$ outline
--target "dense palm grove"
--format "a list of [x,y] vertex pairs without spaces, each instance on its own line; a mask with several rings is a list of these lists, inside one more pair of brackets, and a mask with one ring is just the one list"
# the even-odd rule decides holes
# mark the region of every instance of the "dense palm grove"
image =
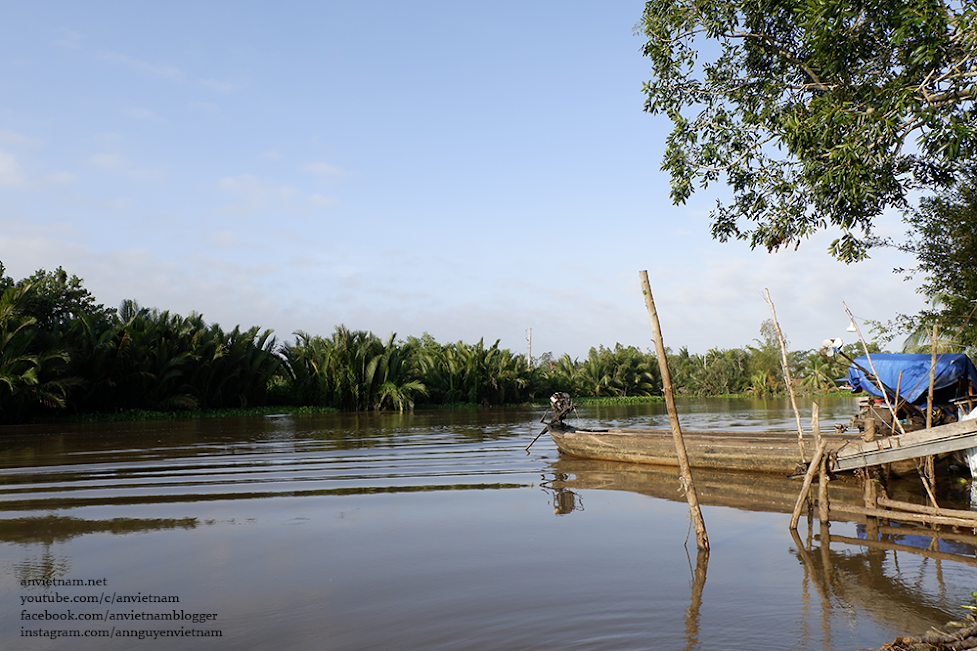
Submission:
[[[54,273],[41,270],[19,282],[5,276],[0,263],[0,418],[7,422],[54,414],[112,413],[133,410],[165,411],[275,406],[329,407],[344,410],[382,410],[459,404],[500,405],[541,399],[556,391],[568,391],[578,397],[661,395],[661,379],[655,354],[632,347],[593,348],[584,360],[546,355],[534,361],[493,344],[438,343],[430,336],[382,339],[370,332],[338,328],[328,337],[298,332],[293,343],[280,343],[268,329],[226,330],[195,313],[186,317],[126,301],[117,309],[103,307],[83,286],[81,280],[59,268]],[[779,345],[768,321],[753,346],[691,355],[686,348],[668,356],[674,389],[679,394],[704,395],[748,393],[765,396],[783,390]],[[791,371],[803,387],[819,392],[833,387],[846,368],[811,351],[790,354]]]

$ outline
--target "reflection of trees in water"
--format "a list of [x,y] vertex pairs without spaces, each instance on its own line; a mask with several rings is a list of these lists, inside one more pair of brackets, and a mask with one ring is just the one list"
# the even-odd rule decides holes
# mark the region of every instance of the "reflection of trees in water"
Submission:
[[51,550],[51,546],[86,534],[109,533],[120,535],[170,529],[194,529],[200,524],[197,518],[166,519],[117,518],[106,520],[90,520],[52,515],[43,517],[31,517],[0,520],[0,542],[28,545],[42,545],[42,550],[39,555],[31,555],[14,565],[18,581],[47,580],[67,576],[71,570],[70,556],[59,557]]
[[47,580],[67,576],[71,568],[70,557],[57,557],[51,550],[49,545],[45,545],[42,553],[38,556],[32,556],[14,565],[18,583],[19,585],[22,581]]
[[193,529],[199,525],[198,518],[160,519],[116,518],[105,520],[87,520],[73,517],[53,516],[8,519],[0,520],[0,541],[21,544],[39,544],[49,545],[65,541],[78,536],[95,533],[111,533],[119,535],[157,530],[176,529]]

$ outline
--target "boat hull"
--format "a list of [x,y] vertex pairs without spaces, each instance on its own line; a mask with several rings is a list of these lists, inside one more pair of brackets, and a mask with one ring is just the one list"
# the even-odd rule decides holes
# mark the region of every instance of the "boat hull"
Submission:
[[[804,462],[813,454],[814,442],[810,437],[805,437],[806,459],[802,460],[796,434],[771,432],[683,431],[683,439],[691,468],[776,473],[790,475],[804,470]],[[671,466],[678,466],[674,436],[670,431],[629,429],[590,430],[569,428],[564,430],[550,429],[550,434],[561,453],[580,458]],[[840,445],[844,439],[835,437]]]

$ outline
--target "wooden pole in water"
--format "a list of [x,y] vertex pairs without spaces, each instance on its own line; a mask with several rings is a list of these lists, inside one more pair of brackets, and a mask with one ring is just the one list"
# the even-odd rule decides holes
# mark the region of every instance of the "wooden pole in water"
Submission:
[[812,410],[811,423],[815,446],[819,444],[821,439],[821,435],[819,421],[819,402],[812,402]]
[[800,455],[802,464],[806,462],[806,453],[800,415],[797,407],[795,393],[793,389],[792,380],[789,368],[789,362],[786,347],[786,343],[783,337],[779,324],[777,320],[773,302],[770,297],[769,291],[765,287],[764,291],[765,297],[770,307],[775,328],[780,344],[782,356],[782,366],[786,385],[790,398],[795,417],[798,434],[798,442]]
[[801,490],[798,496],[792,515],[789,526],[790,530],[796,530],[801,513],[802,507],[806,500],[815,474],[819,473],[821,458],[824,454],[827,444],[827,438],[823,438],[817,447],[804,478]]
[[698,549],[709,551],[709,543],[704,522],[699,505],[675,404],[670,375],[658,318],[648,278],[647,271],[640,271],[639,274],[653,332],[657,358],[662,375],[663,391],[669,416],[669,420],[675,443],[679,466],[682,486],[687,498],[696,533]]
[[935,378],[935,369],[937,354],[937,325],[934,323],[931,341],[931,365],[929,373],[929,380],[927,402],[927,407],[926,428],[929,429],[932,425],[933,397]]
[[[932,422],[935,376],[935,368],[937,357],[937,342],[938,326],[934,323],[931,340],[931,365],[929,373],[929,379],[927,405],[926,428],[932,427]],[[924,474],[929,485],[935,492],[935,461],[934,456],[930,455],[925,458],[924,465]],[[933,507],[938,506],[934,500]]]

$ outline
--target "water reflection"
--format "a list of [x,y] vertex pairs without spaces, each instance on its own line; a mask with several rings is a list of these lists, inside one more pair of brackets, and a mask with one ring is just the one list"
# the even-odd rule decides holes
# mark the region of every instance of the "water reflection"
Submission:
[[[805,591],[809,582],[815,586],[820,598],[821,608],[827,610],[848,604],[870,613],[877,620],[895,628],[923,633],[935,624],[941,625],[948,621],[947,612],[939,604],[945,604],[949,589],[942,570],[943,561],[958,563],[953,572],[965,571],[965,567],[977,565],[970,545],[970,556],[937,553],[908,546],[831,534],[829,526],[817,525],[818,534],[810,534],[807,544],[796,531],[792,532],[797,556],[805,568]],[[927,572],[927,563],[935,558],[935,571]]]
[[[658,649],[816,649],[878,647],[896,635],[921,632],[952,617],[973,585],[973,566],[943,555],[968,555],[959,541],[931,541],[844,521],[791,538],[786,525],[799,485],[783,477],[716,472],[696,475],[696,486],[713,543],[712,556],[688,554],[687,509],[675,469],[563,458],[545,436],[526,454],[524,447],[538,431],[538,409],[514,409],[379,415],[371,414],[9,429],[0,438],[0,595],[14,604],[20,580],[106,576],[120,590],[180,594],[195,610],[220,612],[227,639],[208,643],[208,649],[326,651],[355,648],[495,650],[548,647],[614,651]],[[688,404],[690,428],[721,420],[724,427],[793,428],[789,404],[750,416],[757,404],[722,401],[714,409]],[[580,417],[597,426],[656,426],[656,404],[621,408],[585,407]],[[832,482],[833,500],[859,502],[863,496],[858,483]],[[0,641],[17,638],[21,623],[9,612],[0,614]],[[54,651],[99,649],[105,646],[75,639],[49,642]],[[191,642],[177,642],[167,650],[197,649]]]
[[706,579],[710,551],[698,548],[693,576],[690,605],[689,605],[685,620],[686,644],[684,648],[689,651],[697,647],[699,642],[699,629],[700,611]]
[[202,523],[196,518],[166,519],[154,519],[119,517],[106,520],[90,520],[64,516],[49,515],[35,517],[0,519],[0,542],[24,544],[39,543],[45,545],[64,542],[75,537],[90,534],[108,533],[120,535],[157,530],[174,529],[192,530]]

